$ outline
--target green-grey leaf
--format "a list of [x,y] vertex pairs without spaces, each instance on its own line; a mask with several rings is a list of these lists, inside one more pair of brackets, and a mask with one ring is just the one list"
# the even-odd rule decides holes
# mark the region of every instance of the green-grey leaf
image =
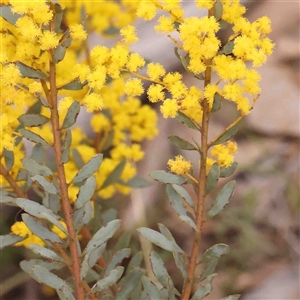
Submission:
[[[105,139],[105,141],[101,149],[103,151],[105,151],[109,149],[112,145],[114,138],[114,131],[112,128],[112,131],[111,129]],[[108,118],[111,119],[111,117]]]
[[197,233],[199,230],[196,225],[193,219],[190,217],[186,215],[180,215],[179,218],[185,223],[195,230]]
[[20,129],[19,132],[22,136],[30,141],[46,146],[48,146],[48,143],[39,135],[26,129]]
[[47,262],[43,260],[39,259],[31,259],[29,260],[24,260],[20,262],[20,265],[21,269],[28,273],[30,272],[33,266],[38,265],[43,267],[49,270],[58,270],[62,268],[63,266],[62,264],[54,262]]
[[220,299],[223,300],[237,300],[242,296],[239,294],[234,294],[236,295],[231,295],[227,297]]
[[47,77],[48,76],[44,73],[31,67],[30,67],[23,63],[19,61],[15,62],[15,64],[19,69],[22,76],[23,77],[25,77],[37,79],[46,79]]
[[18,117],[19,122],[23,123],[25,125],[23,126],[32,127],[37,127],[42,125],[48,122],[49,122],[50,119],[42,115],[36,114],[30,114],[26,113],[28,114],[24,114]]
[[97,231],[89,242],[86,247],[85,252],[89,252],[96,248],[107,241],[109,239],[114,235],[119,228],[121,224],[121,220],[114,220],[110,222],[105,226],[101,228]]
[[202,257],[200,261],[200,263],[206,263],[216,258],[220,258],[223,255],[227,254],[229,250],[229,246],[225,244],[219,243],[221,244],[217,244],[206,250]]
[[92,288],[90,292],[93,293],[103,290],[108,288],[117,282],[121,277],[124,271],[124,267],[120,266],[117,267],[109,272],[105,277],[96,282],[96,283]]
[[139,268],[135,268],[137,269],[134,269],[126,276],[122,282],[121,288],[120,289],[115,300],[125,300],[129,298],[131,296],[130,295],[136,287],[141,278],[142,274],[142,270]]
[[93,217],[94,212],[93,207],[90,201],[88,201],[84,206],[74,212],[74,215],[73,220],[76,231],[78,233],[82,227],[90,222],[90,221]]
[[141,251],[139,252],[137,252],[132,258],[129,263],[127,267],[126,273],[130,273],[133,269],[138,268],[140,267],[143,260],[143,255]]
[[176,119],[180,121],[180,122],[184,124],[188,127],[195,130],[199,131],[199,129],[198,128],[190,118],[181,112],[178,112],[177,117],[176,115]]
[[60,89],[69,90],[82,90],[83,88],[86,84],[86,82],[82,83],[78,80],[77,79],[61,87],[60,88]]
[[97,261],[101,256],[105,250],[106,246],[106,243],[103,244],[97,247],[91,251],[86,253],[84,257],[81,265],[80,278],[83,279],[85,278],[89,270],[94,267],[94,266],[97,262]]
[[202,281],[212,274],[213,274],[217,266],[219,259],[220,258],[216,258],[212,260],[211,260],[206,266],[204,270],[199,278],[197,278],[197,282],[201,282]]
[[207,217],[210,218],[214,217],[215,216],[222,211],[222,210],[226,204],[228,204],[229,201],[234,191],[236,185],[236,181],[230,181],[224,186],[218,194],[214,202],[213,206],[208,212]]
[[28,248],[35,253],[42,256],[43,257],[51,261],[55,261],[61,263],[65,263],[63,259],[57,254],[53,251],[49,249],[36,244],[31,244],[27,246],[29,247]]
[[194,150],[198,151],[198,149],[193,145],[187,141],[177,136],[169,136],[168,138],[174,145],[180,149],[189,150]]
[[40,101],[36,101],[35,103],[28,108],[27,113],[30,114],[39,114],[41,113],[42,105]]
[[80,188],[79,193],[76,200],[75,204],[74,204],[76,209],[78,209],[84,206],[88,200],[89,201],[91,199],[95,191],[96,187],[96,180],[94,176],[90,176]]
[[207,176],[206,187],[206,194],[209,194],[216,186],[219,179],[220,173],[220,169],[218,164],[216,163],[214,163],[211,167]]
[[21,15],[14,13],[11,11],[11,7],[10,6],[2,5],[0,11],[0,16],[8,22],[13,25],[15,25],[17,21],[21,16]]
[[53,173],[51,170],[51,169],[44,165],[42,165],[35,161],[35,159],[29,158],[23,158],[21,161],[26,170],[28,170],[31,174],[47,176],[52,175]]
[[51,194],[57,194],[58,192],[55,186],[43,177],[44,176],[39,175],[35,175],[30,178],[40,187],[40,188]]
[[129,186],[133,188],[139,188],[148,187],[151,183],[143,178],[139,176],[135,176],[135,177],[126,182],[121,181],[117,182],[123,185],[128,186]]
[[219,21],[220,29],[221,30],[227,29],[227,28],[231,25],[223,20],[221,20]]
[[166,189],[169,201],[176,213],[180,216],[182,215],[187,216],[187,212],[185,208],[182,203],[182,199],[181,197],[175,190],[171,185],[167,185]]
[[36,219],[27,214],[22,214],[22,219],[32,233],[39,237],[43,240],[52,242],[57,243],[63,243],[63,241],[54,233],[44,226]]
[[66,230],[59,221],[60,217],[54,214],[51,210],[40,204],[31,200],[22,198],[17,198],[16,201],[17,205],[21,208],[26,212],[35,217],[45,219],[49,221],[61,229],[63,232],[68,233]]
[[[32,150],[31,159],[32,159],[36,162],[40,164],[42,164],[44,160],[44,154],[45,154],[43,150],[43,146],[39,144],[35,144]],[[38,174],[42,175],[47,176],[52,174],[52,172],[48,167],[49,170],[47,172],[50,170],[51,173],[50,174],[38,173],[32,173],[34,174]],[[24,164],[23,159],[22,161],[23,165],[25,165]]]
[[218,138],[218,139],[211,144],[211,146],[212,146],[223,143],[228,140],[234,135],[235,135],[238,130],[238,124],[232,127]]
[[180,271],[184,279],[187,278],[187,270],[185,265],[183,256],[181,254],[174,251],[173,252],[173,256],[177,267]]
[[58,195],[50,194],[46,193],[44,197],[43,198],[42,204],[47,208],[49,208],[54,214],[58,214],[58,213],[60,210],[60,199]]
[[84,162],[78,150],[74,148],[73,150],[72,148],[73,159],[75,163],[77,168],[80,169],[84,166]]
[[184,177],[177,175],[169,173],[163,170],[158,170],[150,173],[150,176],[154,179],[160,182],[165,183],[177,184],[180,185],[186,182],[186,180]]
[[103,159],[103,154],[98,154],[94,156],[79,170],[79,171],[73,179],[72,182],[74,183],[78,183],[93,175],[99,168],[101,163]]
[[234,41],[230,41],[225,45],[224,45],[218,53],[219,55],[221,54],[225,54],[227,55],[232,53],[234,46]]
[[72,289],[71,291],[70,288],[66,286],[61,287],[63,288],[57,289],[56,288],[56,292],[59,297],[60,300],[75,300],[75,297],[73,295]]
[[213,105],[211,111],[212,113],[218,111],[221,107],[223,98],[221,97],[219,93],[216,93],[215,92]]
[[237,162],[233,162],[231,166],[226,168],[227,167],[221,167],[220,170],[220,177],[228,177],[232,175],[234,173],[237,168],[238,164]]
[[67,129],[66,131],[64,143],[64,146],[62,154],[62,159],[61,157],[62,163],[66,164],[69,160],[70,156],[70,149],[69,149],[71,145],[72,141],[72,134],[70,129]]
[[79,116],[80,108],[80,104],[76,101],[74,101],[69,108],[62,125],[62,129],[66,129],[70,127],[75,124],[78,114]]
[[165,287],[167,287],[167,279],[169,275],[167,270],[164,265],[164,263],[160,256],[153,250],[152,250],[150,254],[150,258],[151,266],[153,272],[158,281]]
[[188,205],[192,208],[194,208],[194,202],[192,198],[189,194],[186,189],[179,185],[173,184],[172,185],[172,186],[179,195],[183,198],[184,198]]
[[214,16],[217,20],[221,18],[223,13],[223,3],[219,1],[217,1],[214,6]]
[[147,277],[143,275],[142,278],[142,283],[145,290],[150,297],[150,299],[161,299],[161,296],[159,291],[155,284],[148,278]]
[[11,234],[7,234],[9,235],[0,235],[0,250],[1,250],[8,246],[13,245],[16,243],[21,241],[25,239],[24,237],[19,236]]
[[103,189],[110,185],[118,182],[126,164],[126,159],[125,159],[123,160],[122,160],[110,174],[109,174],[101,187],[101,189]]
[[6,169],[7,171],[11,170],[11,169],[14,164],[14,152],[12,151],[10,151],[4,148],[2,153],[4,157]]
[[212,290],[211,282],[212,280],[216,275],[217,274],[212,274],[206,279],[208,279],[208,283],[204,286],[199,286],[195,292],[191,300],[201,300],[205,298]]
[[168,239],[174,242],[175,242],[175,240],[170,231],[166,226],[160,223],[158,223],[158,226],[161,233]]
[[129,257],[131,253],[131,249],[127,248],[128,249],[123,249],[116,253],[111,260],[107,266],[105,270],[104,275],[106,275],[114,269],[118,264],[122,263],[122,262],[124,259]]
[[9,195],[7,191],[1,190],[0,191],[0,202],[1,204],[5,204],[11,206],[17,206],[16,199],[10,196]]
[[56,63],[60,62],[64,57],[66,52],[66,48],[61,45],[58,45],[54,51],[54,54],[53,61]]
[[124,231],[118,239],[118,240],[115,246],[115,250],[118,251],[128,247],[130,243],[131,237],[131,233],[128,231]]
[[141,227],[137,229],[144,237],[156,245],[166,250],[171,252],[173,251],[181,253],[185,253],[184,252],[175,242],[171,241],[165,237],[165,236],[160,233],[148,228],[142,227]]

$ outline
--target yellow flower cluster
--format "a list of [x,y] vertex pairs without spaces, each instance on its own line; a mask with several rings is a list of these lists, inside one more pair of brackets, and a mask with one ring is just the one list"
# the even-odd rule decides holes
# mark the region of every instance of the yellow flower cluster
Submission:
[[169,167],[171,172],[176,174],[179,175],[183,175],[189,173],[189,172],[192,168],[192,164],[191,162],[186,160],[180,155],[177,155],[174,160],[170,159],[167,164],[168,164]]

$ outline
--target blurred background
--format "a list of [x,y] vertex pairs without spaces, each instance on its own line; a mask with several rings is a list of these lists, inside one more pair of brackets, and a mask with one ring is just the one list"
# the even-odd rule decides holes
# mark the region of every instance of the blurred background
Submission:
[[[205,223],[203,230],[202,252],[216,243],[227,243],[230,247],[230,252],[220,260],[217,270],[218,274],[213,283],[215,287],[211,295],[206,299],[219,299],[233,293],[242,293],[242,300],[263,299],[300,299],[299,289],[300,221],[300,178],[299,153],[300,148],[299,87],[300,28],[299,1],[248,1],[243,3],[247,8],[246,17],[252,21],[259,17],[266,15],[271,19],[273,30],[270,38],[277,44],[274,53],[259,70],[262,76],[262,94],[253,112],[242,121],[240,129],[234,139],[238,143],[239,149],[236,160],[239,164],[238,170],[228,180],[237,179],[237,187],[231,202],[219,216]],[[180,246],[189,253],[191,246],[192,232],[189,227],[182,223],[169,206],[164,186],[154,181],[152,186],[139,190],[134,190],[129,198],[116,197],[111,202],[124,220],[124,227],[133,232],[135,228],[146,224],[153,229],[157,229],[157,223],[162,223],[170,229]],[[29,255],[24,249],[15,247],[1,252],[1,274],[0,299],[57,299],[46,290],[37,293],[37,284],[20,273],[18,262]],[[149,173],[154,170],[167,169],[167,160],[180,153],[166,138],[175,134],[189,140],[200,138],[175,120],[163,120],[159,112],[159,134],[155,139],[143,144],[147,156],[138,166],[140,175],[150,181]],[[154,22],[136,21],[140,40],[132,49],[152,61],[161,63],[170,71],[180,71],[181,66],[173,51],[173,44],[166,36],[156,34],[153,29]],[[222,110],[212,117],[210,137],[213,138],[235,119],[234,107],[226,103]],[[3,210],[1,206],[1,233],[7,233],[14,222],[17,211],[12,208]],[[165,257],[167,266],[174,277],[174,282],[181,280],[175,265]],[[183,1],[187,16],[195,14],[193,1]],[[109,42],[102,40],[96,35],[92,35],[90,40],[91,46],[99,43],[114,44],[114,39]],[[186,151],[181,154],[196,164],[199,158],[193,153]],[[190,85],[200,84],[189,76],[184,79]],[[220,186],[227,182],[222,180]]]

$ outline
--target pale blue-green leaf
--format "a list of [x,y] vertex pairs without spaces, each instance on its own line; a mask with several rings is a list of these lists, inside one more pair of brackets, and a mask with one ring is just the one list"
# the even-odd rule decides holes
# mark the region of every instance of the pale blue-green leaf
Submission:
[[94,266],[99,258],[103,253],[104,252],[106,247],[106,243],[103,244],[89,252],[86,253],[81,264],[80,278],[83,279],[85,278],[89,270],[94,267]]
[[1,190],[0,191],[0,204],[5,204],[11,206],[18,206],[16,202],[16,199],[10,196],[9,195],[7,191]]
[[[142,291],[142,286],[141,281],[139,281],[132,293],[130,295],[130,299],[149,300],[149,299],[145,291]],[[122,282],[122,278],[119,283],[120,285]],[[146,299],[145,297],[144,295],[146,295]]]
[[228,204],[229,201],[234,191],[236,185],[236,181],[230,181],[224,186],[218,194],[211,209],[208,212],[207,217],[210,218],[214,217],[215,216],[222,211],[222,210],[226,204]]
[[48,220],[52,223],[58,227],[64,232],[66,232],[66,230],[61,224],[59,221],[60,217],[54,214],[51,210],[40,204],[31,200],[22,198],[18,198],[17,197],[16,202],[20,208],[21,208],[26,212],[35,217],[44,219]]
[[23,126],[32,127],[37,127],[42,125],[50,121],[50,119],[42,115],[36,114],[30,114],[26,113],[18,117],[19,122],[23,123],[25,125]]
[[218,111],[221,107],[223,98],[221,97],[219,93],[215,93],[214,98],[213,107],[212,105],[211,113]]
[[218,164],[216,163],[214,163],[211,167],[207,176],[206,187],[206,194],[208,194],[213,191],[213,190],[216,186],[219,179],[220,173],[220,169]]
[[47,176],[52,175],[53,173],[51,169],[44,165],[42,165],[35,161],[34,159],[30,158],[24,158],[21,160],[23,165],[31,174]]
[[40,188],[47,192],[51,194],[57,194],[58,192],[55,186],[43,177],[44,176],[39,175],[35,175],[30,178],[40,187]]
[[8,22],[13,25],[15,25],[17,21],[17,20],[22,16],[16,13],[13,13],[11,10],[11,6],[2,5],[0,11],[0,16]]
[[69,90],[82,90],[84,86],[85,86],[87,82],[82,83],[78,80],[75,80],[71,82],[60,87],[60,89]]
[[75,147],[73,150],[72,148],[72,151],[73,159],[75,163],[77,168],[80,169],[84,166],[84,162],[79,152]]
[[64,143],[62,155],[61,160],[63,164],[65,164],[69,161],[70,155],[70,148],[72,141],[72,133],[70,129],[67,129],[66,131]]
[[173,255],[175,262],[175,263],[177,267],[180,271],[184,279],[187,278],[187,266],[185,264],[183,255],[180,254],[180,253],[173,251]]
[[109,208],[109,209],[102,213],[103,224],[105,224],[105,225],[113,220],[117,219],[118,211],[114,208]]
[[223,20],[221,20],[219,21],[220,29],[221,30],[223,30],[228,28],[231,24],[228,23]]
[[21,241],[25,239],[24,237],[16,236],[18,235],[9,234],[7,235],[0,235],[0,250],[1,250],[8,246],[13,245],[16,243]]
[[72,182],[74,183],[78,183],[93,175],[99,168],[101,163],[103,159],[103,154],[98,154],[94,156],[79,170],[79,171],[73,179]]
[[133,291],[139,282],[140,282],[142,274],[142,270],[139,268],[135,268],[137,269],[134,269],[126,276],[122,282],[121,288],[120,289],[115,300],[124,300],[129,299],[130,295]]
[[214,5],[214,16],[217,20],[221,18],[223,13],[223,3],[219,1],[217,1]]
[[90,222],[90,221],[93,217],[94,212],[93,207],[90,201],[88,201],[84,206],[74,212],[74,216],[73,218],[74,222],[74,226],[76,230],[77,234],[79,232],[82,227]]
[[172,234],[168,228],[164,225],[160,223],[158,223],[158,226],[161,233],[168,239],[174,242],[175,242],[175,240]]
[[140,252],[137,252],[131,259],[127,267],[126,274],[127,272],[127,274],[133,270],[133,269],[138,268],[141,266],[143,259],[143,254],[140,250]]
[[199,231],[193,219],[190,217],[186,215],[180,215],[179,218],[185,223],[195,230],[197,232]]
[[150,297],[150,299],[161,299],[161,296],[159,291],[155,284],[148,278],[147,277],[143,275],[142,278],[142,283],[145,290]]
[[201,300],[205,298],[212,290],[212,288],[211,284],[212,280],[216,275],[217,274],[212,274],[207,278],[208,282],[205,286],[199,286],[196,290],[191,300]]
[[176,300],[176,295],[175,297],[176,291],[179,297],[180,295],[175,288],[172,280],[170,276],[168,276],[167,278],[167,282],[168,298],[166,299],[171,300]]
[[74,101],[69,108],[62,125],[62,129],[66,129],[70,127],[75,124],[78,114],[79,116],[80,108],[80,104],[76,101]]
[[60,210],[60,199],[58,195],[50,194],[46,193],[46,194],[43,198],[42,202],[43,206],[44,206],[50,209],[54,214],[58,214],[58,213]]
[[194,202],[192,198],[185,188],[182,187],[182,186],[174,184],[172,184],[172,186],[179,195],[183,198],[184,198],[188,205],[192,208],[194,208]]
[[132,187],[133,188],[140,188],[147,187],[152,184],[151,183],[143,178],[139,176],[135,176],[135,177],[126,182],[119,180],[118,183],[123,185]]
[[64,260],[57,254],[53,251],[49,249],[36,244],[32,244],[28,245],[28,248],[36,254],[40,255],[45,258],[51,261],[55,261],[59,263],[63,263],[65,264]]
[[219,260],[219,258],[215,258],[209,262],[202,273],[198,279],[197,277],[197,281],[198,283],[200,282],[207,278],[209,275],[213,274],[215,270]]
[[231,176],[235,171],[237,168],[238,164],[237,162],[233,162],[231,166],[226,168],[227,167],[221,167],[220,170],[220,177],[222,177],[222,178]]
[[39,114],[41,113],[42,105],[40,101],[36,101],[35,103],[28,108],[27,113],[32,114]]
[[124,259],[129,257],[131,253],[131,249],[127,248],[128,249],[123,249],[116,253],[111,260],[107,266],[105,270],[104,275],[106,275],[110,272],[119,264],[121,264]]
[[220,258],[223,255],[227,254],[229,250],[229,246],[225,244],[219,243],[221,244],[217,244],[206,250],[202,257],[200,261],[200,263],[206,263],[216,258]]
[[236,295],[231,295],[227,297],[220,299],[223,300],[237,300],[242,296],[239,294],[234,294]]
[[94,176],[90,176],[80,188],[79,193],[76,200],[75,204],[74,204],[76,209],[78,209],[84,206],[92,197],[95,191],[96,187],[96,180]]
[[46,146],[48,146],[48,144],[42,137],[37,134],[26,129],[20,129],[19,132],[22,136],[28,140],[33,142],[39,144]]
[[234,135],[235,135],[238,130],[238,124],[232,127],[227,131],[223,134],[210,145],[212,146],[223,143],[228,140]]
[[177,136],[169,136],[168,138],[174,145],[180,149],[187,150],[194,150],[198,151],[198,149],[193,145],[187,141]]
[[36,219],[27,214],[22,214],[22,219],[32,233],[39,237],[43,240],[52,242],[57,243],[63,243],[63,242],[58,236],[43,225]]
[[103,189],[112,184],[113,184],[117,183],[120,179],[120,177],[124,169],[126,163],[126,159],[125,159],[123,160],[122,160],[110,174],[109,174],[101,187],[101,189]]
[[181,197],[175,190],[171,185],[167,185],[166,189],[169,201],[175,211],[179,216],[184,215],[182,216],[187,216],[187,212],[185,208],[182,203],[182,199]]
[[165,183],[177,184],[180,185],[186,182],[186,180],[184,177],[177,175],[169,173],[163,170],[158,170],[150,173],[150,176],[154,179],[160,182]]
[[58,270],[63,268],[64,266],[63,264],[55,262],[47,262],[43,260],[39,259],[31,259],[29,260],[24,260],[20,262],[20,266],[22,270],[23,270],[27,273],[29,273],[34,266],[38,265],[47,269],[51,271],[52,270]]
[[120,266],[119,266],[114,269],[112,269],[109,273],[105,275],[105,277],[96,282],[96,283],[92,288],[90,292],[93,293],[103,290],[108,288],[117,282],[121,277],[124,271],[124,267]]
[[113,129],[109,131],[108,135],[107,135],[104,143],[101,150],[104,151],[108,150],[112,145],[114,138],[114,133],[115,133]]
[[74,298],[73,293],[69,286],[64,285],[61,289],[56,289],[56,292],[59,297],[60,300],[75,300],[75,296]]
[[128,248],[129,245],[131,240],[131,233],[128,231],[124,231],[118,239],[118,240],[115,246],[115,250],[118,251],[119,251],[125,248]]
[[2,154],[4,157],[6,169],[8,171],[10,171],[12,167],[14,164],[14,152],[12,151],[10,151],[4,148],[2,152]]
[[102,244],[104,243],[114,235],[119,228],[121,224],[121,220],[114,220],[110,222],[105,226],[104,226],[97,231],[87,245],[85,251],[84,250],[85,253],[89,252],[98,247]]
[[178,112],[177,117],[176,115],[176,119],[180,121],[180,122],[184,124],[188,127],[195,130],[199,131],[199,129],[198,128],[190,118],[181,112]]
[[22,76],[23,77],[25,77],[37,79],[46,79],[47,77],[48,76],[44,73],[31,67],[30,67],[23,63],[19,61],[18,61],[14,63],[18,68],[19,69]]
[[234,41],[230,41],[225,45],[224,45],[218,53],[219,55],[222,54],[227,54],[227,55],[232,53],[234,46]]
[[160,256],[153,250],[152,250],[150,254],[150,261],[152,270],[155,276],[160,283],[165,287],[167,287],[167,279],[169,275],[167,270],[164,265],[164,263]]
[[[37,145],[34,145],[33,150],[32,148],[31,159],[32,159],[36,162],[40,164],[44,161],[44,153],[45,155],[43,148],[43,146],[39,144],[35,144]],[[42,175],[48,176],[45,174],[39,174]],[[50,171],[52,172],[51,169]],[[50,173],[49,175],[51,175]],[[23,164],[24,166],[24,163]]]
[[168,251],[174,252],[184,253],[184,252],[175,242],[171,241],[165,237],[165,236],[160,233],[148,228],[142,227],[137,229],[141,235],[156,245]]
[[54,51],[53,61],[56,63],[60,62],[64,57],[66,52],[66,48],[61,45],[58,45]]

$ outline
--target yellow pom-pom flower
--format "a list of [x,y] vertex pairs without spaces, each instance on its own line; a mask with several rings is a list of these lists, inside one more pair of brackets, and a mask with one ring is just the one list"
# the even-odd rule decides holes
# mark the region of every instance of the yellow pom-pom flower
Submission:
[[168,164],[169,167],[171,172],[180,175],[188,174],[192,167],[192,163],[191,162],[186,160],[180,155],[177,155],[174,160],[170,159],[167,164]]
[[79,41],[84,41],[87,37],[87,32],[86,32],[81,24],[73,24],[69,26],[70,32],[70,34],[73,39]]
[[136,34],[136,28],[134,26],[130,25],[128,25],[120,30],[120,33],[124,38],[125,43],[130,44],[134,43],[138,41],[138,38]]
[[143,94],[144,90],[141,80],[137,78],[132,78],[128,80],[127,79],[125,86],[125,90],[124,90],[127,95],[132,96],[139,96]]

